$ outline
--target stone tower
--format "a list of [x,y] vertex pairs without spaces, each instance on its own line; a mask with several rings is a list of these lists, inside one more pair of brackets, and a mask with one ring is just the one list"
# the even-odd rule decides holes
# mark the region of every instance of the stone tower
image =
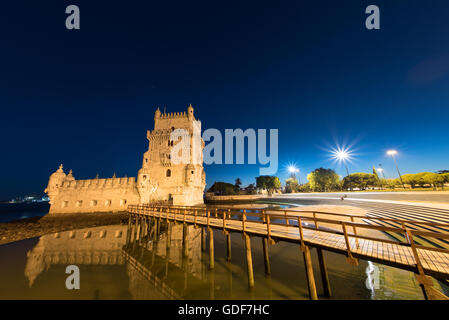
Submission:
[[[195,119],[193,106],[189,105],[187,112],[171,113],[161,113],[158,107],[155,113],[154,118],[154,129],[147,132],[147,138],[149,142],[148,151],[144,153],[143,157],[142,168],[138,171],[137,186],[141,203],[160,202],[167,202],[174,205],[197,205],[203,203],[203,193],[205,186],[205,175],[202,163],[203,163],[202,153],[204,146],[204,142],[201,138],[201,122]],[[176,163],[172,158],[172,150],[180,141],[172,140],[172,134],[176,129],[181,129],[183,133],[182,138],[190,141],[189,145],[190,147],[186,153],[188,160],[181,163]]]
[[[99,178],[80,180],[75,179],[71,170],[66,174],[63,170],[62,164],[50,177],[47,188],[45,190],[50,199],[50,213],[101,212],[116,212],[125,211],[128,205],[133,204],[157,202],[166,204],[183,205],[189,206],[203,204],[203,193],[205,186],[205,174],[203,168],[203,154],[204,142],[201,138],[201,122],[195,119],[193,106],[189,105],[186,112],[166,114],[157,109],[154,116],[154,129],[147,132],[147,138],[149,142],[148,151],[144,153],[142,167],[138,173],[138,177],[123,177]],[[189,148],[182,147],[183,162],[178,162],[171,159],[172,149],[175,156],[180,146],[185,146],[179,142],[189,141]],[[181,135],[175,137],[171,134],[181,131]]]

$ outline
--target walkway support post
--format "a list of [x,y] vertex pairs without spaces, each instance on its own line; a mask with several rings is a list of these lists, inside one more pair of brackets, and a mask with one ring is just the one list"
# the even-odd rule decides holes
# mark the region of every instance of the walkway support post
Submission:
[[142,231],[142,236],[144,244],[145,247],[146,230],[147,226],[147,216],[143,216]]
[[153,217],[153,243],[157,242],[158,237],[157,230],[157,221],[155,217]]
[[170,250],[171,244],[171,240],[172,226],[170,221],[167,221],[167,233],[166,238],[167,236],[166,243],[166,247],[167,251]]
[[227,251],[227,261],[230,262],[231,260],[231,237],[230,232],[226,232]]
[[321,276],[324,294],[327,297],[331,297],[331,288],[327,270],[327,268],[324,256],[321,248],[317,248],[317,252],[320,269]]
[[206,232],[205,228],[201,227],[201,247],[202,251],[206,251]]
[[347,262],[352,265],[356,266],[358,265],[358,261],[357,259],[353,257],[351,249],[351,247],[348,234],[347,231],[345,222],[341,222],[342,227],[344,235],[346,245],[347,253]]
[[138,240],[139,244],[141,244],[142,234],[142,224],[143,224],[142,220],[143,220],[141,216],[139,216],[138,221]]
[[134,227],[133,238],[133,242],[136,242],[137,238],[138,221],[138,218],[136,214],[134,221]]
[[252,258],[251,247],[251,243],[249,235],[245,234],[244,235],[246,251],[247,266],[248,274],[248,284],[250,288],[254,287],[254,278],[253,269]]
[[131,225],[132,215],[130,214],[128,219],[128,223],[127,234],[126,243],[128,244],[130,243],[131,235]]
[[209,231],[209,267],[211,270],[214,269],[214,244],[213,235],[213,231],[211,228],[207,231]]
[[187,224],[183,224],[183,241],[182,246],[183,244],[183,256],[186,257],[188,256],[188,228]]
[[315,282],[313,271],[312,259],[311,258],[310,250],[308,246],[304,246],[303,254],[305,265],[307,282],[308,286],[309,296],[311,300],[318,300],[318,299]]
[[268,276],[269,275],[271,274],[271,270],[269,258],[268,243],[268,239],[264,237],[262,238],[263,252],[264,258],[265,272]]

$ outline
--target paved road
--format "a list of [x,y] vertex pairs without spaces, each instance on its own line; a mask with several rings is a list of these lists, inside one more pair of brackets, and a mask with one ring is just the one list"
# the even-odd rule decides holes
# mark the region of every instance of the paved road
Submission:
[[289,198],[296,198],[300,199],[309,198],[320,198],[339,199],[342,195],[347,195],[347,198],[354,199],[381,200],[406,201],[417,201],[432,202],[445,203],[449,204],[449,191],[439,192],[426,191],[422,192],[350,192],[342,193],[344,192],[334,193],[317,193],[295,194],[285,194],[276,197]]

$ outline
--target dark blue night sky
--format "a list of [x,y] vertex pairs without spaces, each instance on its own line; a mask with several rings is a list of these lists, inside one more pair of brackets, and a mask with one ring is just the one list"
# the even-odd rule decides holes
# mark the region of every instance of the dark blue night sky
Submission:
[[[449,169],[448,117],[449,113],[449,1],[378,0],[362,1],[349,0],[263,1],[33,1],[2,2],[0,18],[1,50],[0,96],[1,118],[0,200],[43,190],[51,173],[63,162],[65,169],[73,169],[76,178],[110,177],[114,172],[119,176],[135,176],[147,147],[146,130],[152,129],[155,107],[166,107],[168,112],[184,111],[191,102],[204,128],[211,128],[279,128],[279,176],[283,181],[288,175],[285,166],[294,162],[301,170],[301,181],[312,170],[321,166],[333,168],[344,176],[345,168],[329,160],[329,149],[337,145],[353,145],[355,156],[348,169],[353,172],[371,172],[373,165],[383,164],[387,177],[395,177],[393,161],[384,154],[388,148],[399,150],[398,160],[402,173]],[[258,165],[212,165],[205,168],[209,187],[215,180],[233,181],[238,176],[245,184],[253,182],[258,173]],[[368,31],[365,27],[365,7],[371,4],[379,5],[381,12],[381,31]],[[81,30],[65,30],[65,6],[77,4],[81,11]]]

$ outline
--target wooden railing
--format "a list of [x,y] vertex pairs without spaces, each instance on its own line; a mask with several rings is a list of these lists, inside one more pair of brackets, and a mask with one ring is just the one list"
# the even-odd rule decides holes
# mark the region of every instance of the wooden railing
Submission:
[[[247,232],[247,222],[256,223],[266,225],[267,238],[271,239],[271,233],[272,226],[282,226],[286,227],[297,228],[301,243],[304,243],[303,232],[304,229],[317,230],[324,232],[344,235],[346,241],[349,245],[349,238],[363,239],[407,246],[428,250],[449,253],[448,249],[431,246],[425,246],[416,244],[413,240],[413,236],[421,236],[429,238],[442,239],[449,240],[449,232],[432,232],[411,229],[408,225],[434,226],[449,228],[449,224],[435,223],[387,218],[373,217],[317,211],[299,211],[284,209],[263,209],[245,208],[239,209],[223,208],[174,206],[156,205],[130,205],[127,210],[131,213],[144,214],[149,212],[149,209],[155,212],[154,215],[160,218],[162,212],[172,214],[174,214],[175,220],[181,217],[184,223],[186,216],[193,216],[195,225],[198,216],[207,217],[207,226],[210,227],[210,218],[218,218],[223,220],[222,228],[226,230],[229,221],[241,221],[242,227],[242,232]],[[406,241],[383,239],[385,238],[362,235],[356,230],[364,229],[403,234]],[[394,222],[400,224],[402,228],[371,225],[363,222],[364,219]],[[319,216],[327,216],[339,218],[346,218],[348,221],[325,218]],[[419,257],[416,255],[415,260],[419,261]],[[352,249],[347,245],[348,252]],[[320,226],[320,224],[326,224],[326,226]],[[351,233],[348,229],[353,229]]]

